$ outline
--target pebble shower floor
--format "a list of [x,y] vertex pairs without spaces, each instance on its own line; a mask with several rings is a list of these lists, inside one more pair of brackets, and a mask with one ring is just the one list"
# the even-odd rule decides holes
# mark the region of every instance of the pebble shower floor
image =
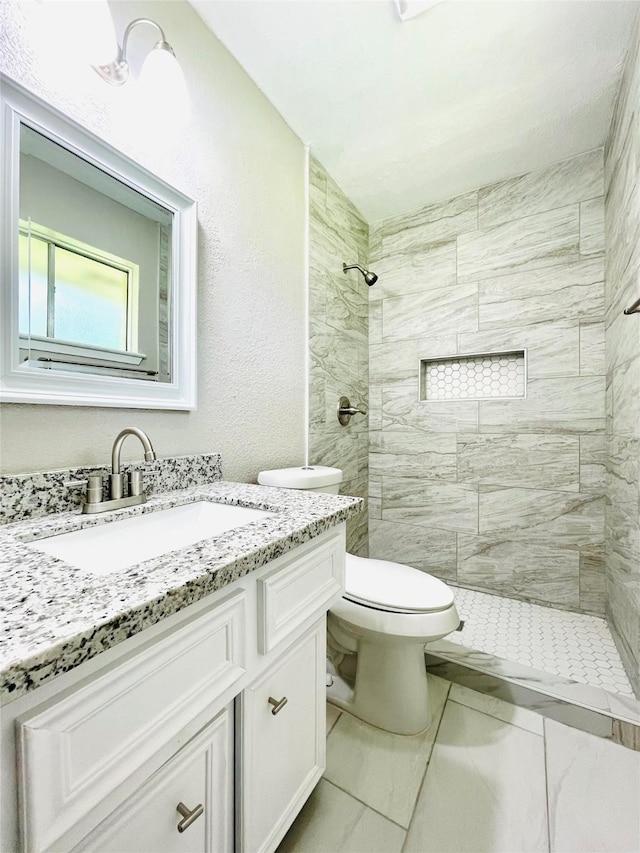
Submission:
[[461,619],[465,620],[464,630],[449,635],[446,639],[468,648],[603,689],[612,692],[633,697],[634,693],[624,670],[609,629],[604,619],[593,616],[558,610],[508,598],[454,587],[456,603]]

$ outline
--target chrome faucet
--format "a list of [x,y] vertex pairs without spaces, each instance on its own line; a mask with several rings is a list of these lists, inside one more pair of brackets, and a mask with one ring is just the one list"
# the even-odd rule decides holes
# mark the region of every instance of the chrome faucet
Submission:
[[[135,435],[143,445],[145,461],[153,461],[157,458],[150,440],[144,431],[135,427],[129,427],[122,430],[115,439],[112,451],[112,472],[109,478],[111,499],[122,499],[124,492],[124,485],[125,475],[120,472],[120,456],[123,443],[128,435]],[[130,476],[130,494],[141,495],[141,472],[133,471]]]
[[122,445],[128,435],[135,435],[143,445],[145,461],[154,461],[157,457],[149,438],[143,430],[133,427],[129,427],[122,430],[115,439],[112,450],[112,471],[109,477],[109,499],[103,501],[103,484],[102,477],[98,475],[89,477],[87,499],[82,508],[83,513],[97,513],[127,507],[143,503],[147,500],[142,485],[142,472],[138,470],[132,470],[129,474],[129,491],[128,496],[124,497],[125,487],[125,474],[120,472],[121,464],[120,460]]

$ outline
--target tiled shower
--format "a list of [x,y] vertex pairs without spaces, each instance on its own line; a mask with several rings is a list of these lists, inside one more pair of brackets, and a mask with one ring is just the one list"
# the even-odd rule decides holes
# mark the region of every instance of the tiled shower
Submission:
[[[311,461],[345,469],[344,492],[362,495],[369,494],[368,521],[349,531],[349,550],[411,564],[460,587],[606,618],[635,692],[640,689],[640,537],[638,472],[640,453],[640,319],[621,312],[640,295],[640,187],[638,181],[640,69],[636,31],[606,145],[533,172],[504,180],[381,222],[367,224],[317,161],[311,165]],[[485,360],[505,363],[516,353],[525,379],[522,395],[504,380],[487,386],[468,380]],[[334,416],[338,397],[345,394],[369,413],[344,429]],[[342,274],[342,262],[366,264],[380,279],[370,290],[358,273]],[[425,391],[430,376],[436,394]]]

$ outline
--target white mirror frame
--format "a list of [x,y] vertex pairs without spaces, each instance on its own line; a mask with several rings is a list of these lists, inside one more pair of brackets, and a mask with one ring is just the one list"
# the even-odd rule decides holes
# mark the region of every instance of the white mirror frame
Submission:
[[[196,408],[197,377],[196,373],[197,215],[195,202],[122,154],[76,122],[50,106],[4,75],[0,74],[0,138],[2,145],[2,178],[4,189],[0,211],[0,273],[2,277],[0,291],[0,402],[180,410],[191,410]],[[171,383],[162,383],[139,379],[35,369],[21,366],[19,359],[18,263],[19,180],[20,130],[21,124],[30,127],[167,209],[172,215],[172,256],[170,298]]]

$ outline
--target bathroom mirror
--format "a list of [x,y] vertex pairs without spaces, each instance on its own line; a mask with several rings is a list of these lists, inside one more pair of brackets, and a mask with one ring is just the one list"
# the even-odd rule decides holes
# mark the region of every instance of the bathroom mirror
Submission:
[[175,409],[195,409],[196,203],[3,75],[0,76],[4,183],[1,246],[2,297],[0,303],[0,401],[13,402]]

